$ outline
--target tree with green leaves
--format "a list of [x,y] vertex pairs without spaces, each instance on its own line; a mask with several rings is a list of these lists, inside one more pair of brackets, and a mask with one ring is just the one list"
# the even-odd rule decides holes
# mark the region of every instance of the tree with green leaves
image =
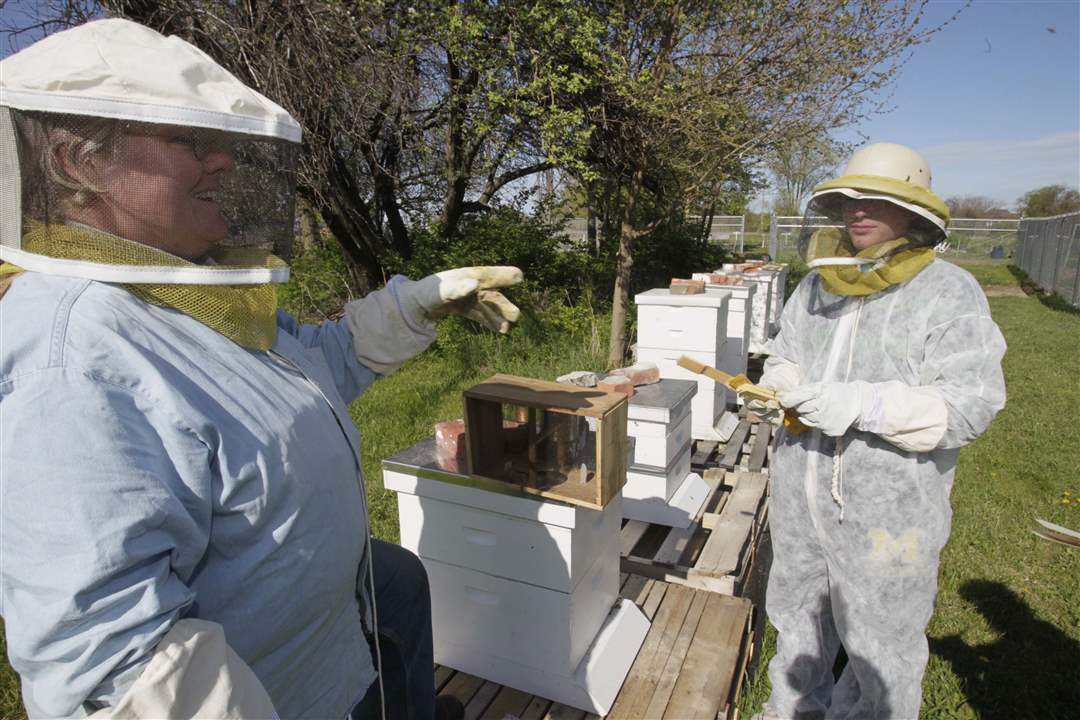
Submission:
[[551,101],[580,94],[592,80],[577,68],[588,61],[597,22],[579,3],[556,1],[538,3],[467,0],[458,3],[324,0],[284,0],[275,3],[216,0],[56,0],[42,6],[42,19],[69,25],[101,13],[128,18],[192,42],[248,84],[284,106],[300,123],[304,132],[297,190],[305,206],[314,210],[346,252],[357,288],[363,293],[382,283],[388,267],[408,261],[414,252],[413,228],[434,224],[444,241],[452,241],[466,216],[489,210],[502,192],[528,176],[560,165],[571,166],[582,154],[590,131],[574,103]]
[[586,160],[593,175],[602,179],[620,216],[609,364],[622,364],[627,344],[626,321],[635,246],[666,220],[680,215],[682,208],[728,183],[751,177],[749,169],[792,143],[825,135],[829,129],[850,125],[885,107],[880,93],[890,83],[913,48],[938,30],[921,26],[927,0],[904,0],[887,4],[871,0],[817,0],[813,2],[774,0],[730,0],[719,2],[683,0],[592,3],[594,10],[604,21],[602,74],[584,100],[592,131]]
[[1023,217],[1048,217],[1071,212],[1080,211],[1080,193],[1077,189],[1068,187],[1064,185],[1057,184],[1038,188],[1027,193],[1018,201],[1019,211]]
[[820,138],[795,139],[787,145],[777,148],[767,162],[767,166],[777,192],[774,204],[774,212],[781,216],[795,216],[801,213],[803,201],[808,197],[815,186],[831,176],[839,160],[838,145],[825,136]]

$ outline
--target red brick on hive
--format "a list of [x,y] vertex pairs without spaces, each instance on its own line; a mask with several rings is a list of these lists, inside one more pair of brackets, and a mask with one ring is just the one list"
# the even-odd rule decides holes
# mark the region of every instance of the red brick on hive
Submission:
[[673,278],[670,285],[669,289],[672,294],[701,294],[705,292],[705,282],[700,280]]
[[656,383],[660,380],[659,368],[655,363],[649,362],[642,362],[631,366],[617,369],[612,371],[611,375],[627,377],[634,386],[638,386]]
[[630,397],[634,396],[634,385],[630,378],[620,375],[613,374],[600,379],[597,385],[597,389],[607,392],[618,392],[623,393]]

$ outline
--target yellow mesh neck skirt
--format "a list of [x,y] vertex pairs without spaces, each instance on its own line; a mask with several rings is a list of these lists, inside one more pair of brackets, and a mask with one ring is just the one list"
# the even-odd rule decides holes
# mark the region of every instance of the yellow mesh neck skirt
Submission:
[[[277,292],[274,284],[238,285],[126,284],[121,286],[145,302],[176,309],[199,321],[244,347],[257,350],[269,350],[276,338]],[[60,259],[83,260],[114,264],[174,267],[197,266],[196,264],[163,251],[84,226],[32,223],[22,238],[23,248],[30,252]],[[283,260],[263,250],[219,248],[211,251],[209,257],[218,265],[237,267],[278,267],[284,265]],[[7,263],[0,274],[8,278],[19,269]]]

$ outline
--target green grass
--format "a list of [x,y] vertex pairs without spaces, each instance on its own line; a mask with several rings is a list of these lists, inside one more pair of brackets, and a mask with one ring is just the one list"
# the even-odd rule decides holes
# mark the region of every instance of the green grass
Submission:
[[1010,269],[1009,260],[985,259],[970,260],[952,257],[946,258],[951,262],[969,271],[983,287],[997,286],[1020,287],[1020,283],[1017,277]]
[[[924,682],[923,718],[1074,718],[1080,694],[1080,553],[1031,535],[1037,517],[1080,530],[1080,314],[1028,297],[990,298],[991,310],[1010,347],[1003,362],[1008,392],[1008,404],[981,439],[961,450],[952,497],[954,514],[952,535],[942,555],[938,601],[929,629],[931,656]],[[744,715],[758,711],[770,687],[764,672],[759,672],[744,694],[739,708]],[[1013,277],[1004,265],[980,263],[976,275],[984,284],[1006,284],[1002,271]],[[775,632],[768,627],[760,670],[775,651]]]

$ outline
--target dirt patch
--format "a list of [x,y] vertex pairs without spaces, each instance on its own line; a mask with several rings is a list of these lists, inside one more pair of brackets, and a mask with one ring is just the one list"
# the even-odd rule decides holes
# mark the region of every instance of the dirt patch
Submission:
[[987,297],[1027,297],[1028,295],[1022,287],[1010,285],[991,285],[983,288]]

